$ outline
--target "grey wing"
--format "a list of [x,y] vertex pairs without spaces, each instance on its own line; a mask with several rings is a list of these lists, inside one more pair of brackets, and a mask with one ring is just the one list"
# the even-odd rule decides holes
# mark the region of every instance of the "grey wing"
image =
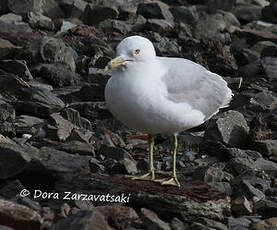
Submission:
[[212,116],[218,112],[220,108],[227,107],[233,95],[232,91],[228,87],[226,81],[223,80],[223,78],[216,74],[209,71],[200,65],[185,59],[176,59],[172,61],[170,67],[167,72],[162,79],[166,85],[167,91],[168,91],[167,96],[168,99],[176,103],[187,103],[194,109],[201,111],[205,116],[205,120],[209,119]]

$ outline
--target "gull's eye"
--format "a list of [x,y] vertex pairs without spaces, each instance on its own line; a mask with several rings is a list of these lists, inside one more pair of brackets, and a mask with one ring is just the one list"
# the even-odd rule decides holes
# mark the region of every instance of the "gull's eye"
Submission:
[[136,49],[134,52],[134,54],[138,55],[140,53],[140,49]]

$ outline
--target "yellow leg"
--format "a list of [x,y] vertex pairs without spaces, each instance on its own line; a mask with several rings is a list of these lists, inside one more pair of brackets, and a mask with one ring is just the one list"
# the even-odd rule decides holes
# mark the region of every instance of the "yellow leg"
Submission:
[[166,180],[155,180],[161,183],[161,185],[171,185],[180,187],[180,184],[177,178],[176,171],[176,156],[178,145],[178,141],[177,134],[174,134],[173,137],[173,166],[172,177],[168,180],[164,179]]
[[139,176],[126,176],[126,178],[129,178],[133,180],[155,180],[155,170],[153,164],[153,156],[154,140],[154,136],[150,134],[148,136],[149,152],[149,172],[143,175]]

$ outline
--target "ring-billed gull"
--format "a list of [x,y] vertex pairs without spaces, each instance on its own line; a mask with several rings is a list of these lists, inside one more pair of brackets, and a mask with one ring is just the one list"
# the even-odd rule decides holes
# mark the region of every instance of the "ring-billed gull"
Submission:
[[[201,124],[218,112],[220,108],[228,106],[233,94],[222,77],[209,71],[202,66],[189,60],[181,58],[173,58],[156,56],[156,52],[150,40],[140,36],[132,36],[126,38],[120,42],[116,49],[116,57],[109,62],[104,70],[111,70],[111,77],[108,82],[105,89],[105,96],[107,107],[116,118],[122,122],[128,127],[139,131],[148,133],[149,153],[149,172],[141,176],[128,176],[133,179],[150,180],[159,182],[163,185],[171,185],[180,186],[176,173],[177,133],[197,126]],[[157,180],[155,177],[155,170],[153,164],[153,157],[154,135],[159,133],[168,133],[173,134],[174,139],[173,143],[173,168],[172,177],[168,180]]]

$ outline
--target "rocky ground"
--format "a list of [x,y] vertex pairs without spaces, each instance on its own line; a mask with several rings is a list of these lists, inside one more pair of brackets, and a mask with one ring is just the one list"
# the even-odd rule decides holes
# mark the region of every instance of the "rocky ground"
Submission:
[[[269,230],[277,229],[277,16],[277,1],[255,0],[178,0],[174,1],[128,0],[40,0],[32,1],[0,0],[0,230],[34,230],[38,229],[61,230],[67,229],[82,230],[88,229],[99,230],[113,229],[128,230],[228,230]],[[188,58],[223,76],[235,94],[231,105],[207,122],[191,131],[180,133],[179,138],[180,145],[177,157],[177,169],[182,188],[162,186],[153,182],[135,181],[124,178],[124,174],[134,174],[146,172],[148,165],[148,147],[145,140],[129,138],[137,133],[125,127],[113,118],[105,106],[103,91],[109,75],[103,71],[104,66],[114,55],[114,48],[124,37],[135,34],[143,35],[153,41],[158,55]],[[156,136],[155,163],[159,177],[168,177],[172,169],[170,137],[165,135]]]

